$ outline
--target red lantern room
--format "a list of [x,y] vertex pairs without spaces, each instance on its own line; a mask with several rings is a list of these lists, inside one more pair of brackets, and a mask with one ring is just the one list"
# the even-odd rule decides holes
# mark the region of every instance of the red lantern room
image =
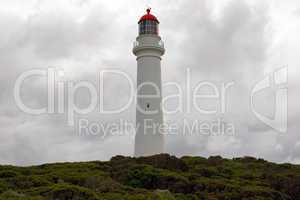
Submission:
[[138,23],[139,25],[139,35],[151,34],[158,35],[158,28],[159,22],[158,20],[154,15],[150,14],[151,9],[149,7],[147,10],[147,14],[141,17]]

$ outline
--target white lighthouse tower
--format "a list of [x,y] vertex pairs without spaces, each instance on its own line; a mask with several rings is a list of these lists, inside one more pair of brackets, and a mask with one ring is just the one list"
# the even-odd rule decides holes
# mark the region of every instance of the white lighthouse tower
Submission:
[[161,101],[162,103],[161,74],[161,57],[165,51],[163,43],[159,35],[159,28],[158,30],[159,23],[158,19],[150,13],[150,8],[149,8],[146,15],[142,16],[138,23],[139,27],[139,34],[134,43],[133,53],[137,58],[137,92],[136,125],[135,150],[135,157],[143,156],[147,156],[162,153],[164,152],[164,148],[163,123],[163,115]]

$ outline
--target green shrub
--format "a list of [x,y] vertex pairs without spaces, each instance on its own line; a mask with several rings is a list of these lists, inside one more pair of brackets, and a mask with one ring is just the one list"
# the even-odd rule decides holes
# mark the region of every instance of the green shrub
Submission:
[[20,174],[18,172],[10,170],[6,170],[4,171],[0,171],[0,178],[10,178],[18,176]]
[[14,191],[11,191],[11,190],[1,194],[0,196],[0,200],[45,200],[40,196],[27,196],[23,194],[18,193]]
[[140,158],[133,158],[121,156],[114,157],[108,162],[102,162],[98,161],[90,162],[46,164],[38,166],[26,167],[0,166],[0,200],[116,200],[215,200],[296,200],[300,199],[300,166],[289,164],[277,164],[268,162],[264,160],[251,157],[237,158],[232,160],[223,158],[219,156],[215,156],[207,158],[185,156],[180,159],[166,154]]

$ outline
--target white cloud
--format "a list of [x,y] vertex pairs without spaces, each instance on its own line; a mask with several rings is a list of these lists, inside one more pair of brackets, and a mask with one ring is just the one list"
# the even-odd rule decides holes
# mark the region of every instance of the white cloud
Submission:
[[[298,55],[300,18],[297,11],[300,7],[297,1],[282,2],[225,0],[221,3],[217,1],[202,1],[165,0],[161,1],[150,1],[150,5],[161,22],[160,29],[167,51],[163,59],[163,77],[165,81],[175,80],[184,86],[184,69],[190,67],[192,71],[192,85],[202,80],[210,80],[217,83],[235,81],[235,85],[229,96],[228,112],[224,117],[229,121],[233,121],[237,128],[236,135],[231,137],[197,137],[169,136],[167,142],[167,151],[179,155],[189,154],[207,156],[214,152],[228,157],[250,154],[278,162],[290,161],[299,163],[298,146],[299,117],[298,90],[299,84]],[[1,1],[0,24],[3,30],[0,34],[0,64],[1,68],[0,79],[0,130],[1,136],[0,151],[0,162],[25,165],[46,162],[99,159],[108,159],[115,154],[131,155],[133,146],[133,137],[125,137],[112,136],[102,140],[91,137],[78,137],[75,130],[67,126],[65,115],[54,115],[32,116],[20,112],[14,103],[13,94],[14,82],[19,74],[29,69],[36,68],[59,67],[64,70],[67,79],[76,81],[89,80],[97,84],[97,75],[100,69],[117,68],[127,72],[132,77],[136,76],[135,59],[131,52],[132,45],[137,33],[137,21],[149,1],[134,0],[129,7],[128,2],[115,0],[111,1],[80,0],[50,1],[35,0],[29,1],[9,0]],[[289,132],[284,135],[279,135],[256,119],[249,110],[248,95],[253,83],[263,78],[265,74],[282,65],[289,65],[289,111]],[[106,88],[111,91],[106,97],[107,104],[113,106],[126,102],[126,86],[121,80],[110,79]],[[44,84],[28,85],[26,91],[26,102],[37,106],[46,104]],[[84,117],[103,122],[112,122],[121,118],[134,121],[134,104],[128,111],[119,115],[106,116],[96,113]],[[188,118],[193,119],[213,120],[213,118],[200,115],[194,111]],[[166,116],[167,120],[174,121],[186,117],[183,113],[173,116]],[[260,100],[264,109],[269,103],[270,96]],[[78,96],[78,102],[86,102],[86,95]]]

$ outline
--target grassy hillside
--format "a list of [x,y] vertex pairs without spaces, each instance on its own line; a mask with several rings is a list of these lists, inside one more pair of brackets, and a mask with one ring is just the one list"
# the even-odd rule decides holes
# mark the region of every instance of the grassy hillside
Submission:
[[96,161],[92,162],[70,163],[48,164],[38,166],[26,167],[0,166],[0,200],[122,200],[179,200],[218,199],[239,200],[243,199],[268,200],[300,200],[300,166],[288,164],[274,164],[261,159],[257,159],[249,157],[232,159],[224,159],[218,156],[209,158],[195,157],[184,157],[179,159],[165,154],[155,156],[140,158],[134,158],[118,156],[113,158],[108,162],[104,162]]

